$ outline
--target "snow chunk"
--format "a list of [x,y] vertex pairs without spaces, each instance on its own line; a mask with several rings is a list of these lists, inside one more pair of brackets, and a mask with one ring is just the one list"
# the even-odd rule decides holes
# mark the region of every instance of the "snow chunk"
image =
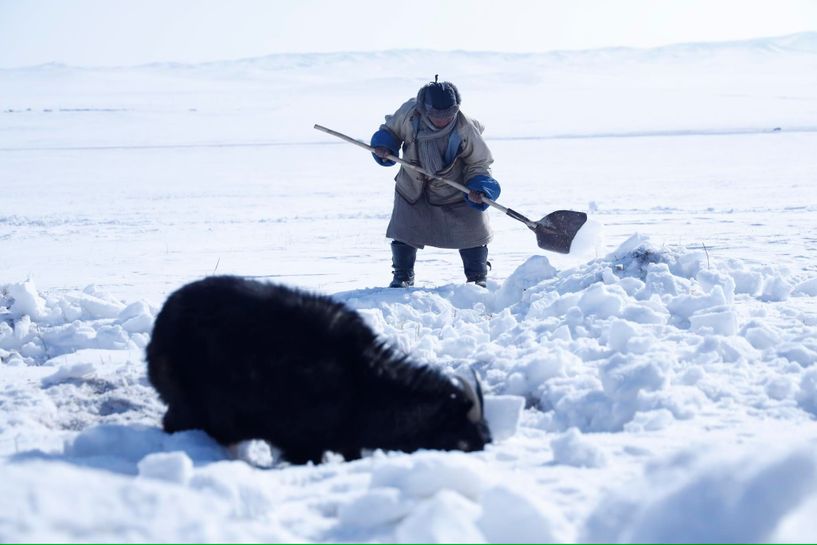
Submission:
[[13,348],[18,346],[18,343],[15,337],[15,330],[9,324],[4,321],[0,321],[0,348],[8,349]]
[[756,296],[762,291],[764,278],[762,274],[756,271],[732,270],[730,273],[735,283],[735,294],[747,294],[751,296]]
[[695,278],[701,271],[704,263],[708,263],[707,251],[693,251],[674,256],[674,261],[671,265],[671,272],[674,274],[684,278]]
[[490,319],[490,331],[492,339],[496,339],[505,333],[510,331],[517,326],[518,322],[511,312],[509,308],[505,308],[502,312]]
[[675,417],[671,411],[667,409],[658,409],[650,411],[640,411],[636,412],[631,421],[624,425],[624,431],[634,433],[655,431],[665,429],[675,421]]
[[553,452],[555,463],[577,467],[601,467],[606,465],[606,458],[603,452],[586,440],[578,429],[574,428],[570,428],[569,430],[551,441],[551,448]]
[[41,386],[47,387],[73,379],[78,379],[82,380],[94,375],[96,369],[93,363],[76,363],[61,366],[57,371],[52,374],[45,377],[41,380]]
[[670,295],[674,296],[683,290],[683,283],[681,278],[672,273],[666,263],[648,261],[661,258],[656,254],[646,253],[648,254],[635,256],[631,264],[631,268],[640,264],[640,270],[644,270],[644,278],[645,288],[638,295],[639,300],[655,295]]
[[123,459],[127,461],[137,462],[152,452],[160,451],[165,435],[161,429],[147,426],[128,426],[103,424],[89,428],[80,433],[73,441],[67,444],[65,450],[67,455],[79,457],[89,457],[100,456]]
[[100,319],[112,319],[117,317],[123,309],[126,306],[120,302],[107,299],[84,291],[83,293],[71,296],[69,300],[71,299],[81,307],[84,317],[91,320]]
[[614,414],[613,402],[603,391],[595,389],[582,391],[576,388],[570,388],[564,392],[554,391],[544,394],[539,407],[546,408],[549,404],[553,405],[555,421],[558,429],[567,429],[574,426],[584,431],[606,431],[617,430],[622,424]]
[[804,410],[817,417],[817,368],[811,368],[804,372],[801,378],[798,392],[796,398],[798,405]]
[[618,248],[608,255],[607,259],[613,260],[620,259],[627,255],[640,249],[648,248],[652,249],[652,245],[648,236],[639,233],[635,233],[618,246]]
[[798,388],[794,381],[785,376],[781,376],[769,380],[765,386],[765,391],[770,398],[778,401],[795,397],[797,394]]
[[530,288],[539,284],[543,281],[552,278],[557,274],[557,270],[553,267],[545,256],[531,256],[521,265],[505,280],[500,288],[496,293],[496,303],[497,309],[508,307],[521,301],[524,293]]
[[669,314],[663,306],[655,305],[650,301],[628,305],[623,310],[620,315],[624,319],[635,323],[648,324],[664,324],[668,321]]
[[486,543],[485,538],[477,527],[475,522],[480,513],[479,506],[457,493],[447,490],[441,490],[430,499],[421,502],[415,510],[399,524],[395,532],[397,542],[402,543]]
[[798,295],[817,296],[817,277],[802,281],[794,287],[792,293]]
[[683,319],[689,319],[693,314],[710,309],[727,305],[728,301],[723,289],[720,285],[715,285],[707,295],[682,295],[672,298],[667,305],[667,308],[673,315]]
[[817,362],[817,352],[811,350],[800,343],[785,343],[777,348],[777,354],[804,367],[808,367]]
[[477,524],[487,540],[492,543],[554,543],[570,541],[567,523],[559,510],[553,506],[545,504],[502,485],[499,485],[485,490],[482,501],[483,512]]
[[779,276],[772,276],[771,278],[767,277],[762,293],[760,297],[763,301],[774,302],[784,301],[788,299],[794,288],[787,280]]
[[379,487],[371,490],[348,503],[341,505],[338,513],[339,521],[343,524],[363,528],[371,528],[400,520],[410,513],[415,504],[415,500],[407,499],[399,489],[390,487]]
[[725,301],[730,304],[734,302],[734,296],[736,285],[734,280],[731,276],[712,270],[702,270],[697,273],[695,278],[704,291],[711,292],[716,286],[720,287],[721,291],[724,295]]
[[585,316],[593,316],[600,319],[605,319],[619,314],[624,305],[624,301],[620,294],[612,292],[613,287],[607,287],[602,284],[594,284],[587,289],[582,295],[579,301],[578,306]]
[[48,314],[46,304],[46,300],[39,294],[33,281],[29,279],[21,283],[9,284],[6,288],[8,294],[14,301],[10,308],[14,316],[21,317],[19,316],[27,315],[36,320],[44,319]]
[[155,318],[152,313],[150,307],[144,302],[140,301],[131,304],[124,308],[118,315],[116,319],[116,323],[121,325],[124,330],[133,333],[151,333]]
[[402,457],[388,461],[373,471],[371,483],[371,487],[391,487],[399,489],[410,497],[421,498],[429,497],[444,489],[452,490],[468,498],[477,499],[483,487],[483,476],[486,470],[481,463],[463,453],[450,453],[428,452],[408,457]]
[[764,350],[780,344],[780,334],[772,328],[761,322],[752,321],[744,326],[741,331],[741,335],[755,348],[759,350]]
[[140,477],[170,482],[185,485],[189,483],[193,474],[193,461],[183,452],[165,452],[149,454],[139,461],[137,466]]
[[650,470],[641,483],[630,483],[612,496],[602,501],[587,521],[581,541],[600,542],[640,542],[653,543],[676,542],[706,542],[729,543],[768,542],[775,529],[787,513],[798,506],[804,497],[812,493],[817,483],[817,460],[811,448],[760,456],[757,447],[741,459],[700,460],[694,456],[678,456],[665,465]]
[[638,333],[636,330],[627,320],[614,319],[612,322],[608,331],[608,346],[613,350],[621,352],[627,352],[627,342]]
[[734,311],[727,309],[721,309],[713,312],[700,312],[695,314],[689,318],[690,324],[690,330],[702,332],[710,331],[715,334],[727,336],[737,335],[737,317]]
[[485,416],[491,434],[494,441],[501,441],[509,438],[516,434],[520,418],[526,401],[523,397],[510,395],[504,395],[502,396],[485,396],[484,400]]
[[667,374],[660,361],[653,358],[648,358],[631,356],[615,355],[601,368],[600,376],[604,388],[604,392],[613,399],[623,401],[635,400],[640,390],[654,391],[662,389],[667,383]]
[[151,454],[156,453],[182,451],[192,460],[197,463],[222,460],[226,458],[226,451],[207,434],[199,430],[179,432],[169,435],[157,427],[138,425],[101,424],[84,430],[72,440],[66,441],[64,449],[66,457],[79,459],[81,463],[120,473],[135,475],[139,474],[138,463]]
[[[538,351],[528,358],[522,360],[511,368],[506,380],[504,393],[514,395],[522,396],[529,399],[535,398],[546,382],[555,377],[564,376],[567,369],[581,366],[582,362],[578,356],[562,348],[556,347],[544,353]],[[562,330],[566,330],[569,336],[569,331],[565,326]]]

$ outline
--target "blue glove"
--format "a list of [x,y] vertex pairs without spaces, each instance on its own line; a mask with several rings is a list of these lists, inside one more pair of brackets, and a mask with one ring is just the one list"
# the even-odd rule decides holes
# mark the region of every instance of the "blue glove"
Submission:
[[[385,129],[380,129],[372,136],[370,146],[376,148],[387,148],[393,156],[399,156],[399,151],[400,143],[391,132]],[[392,166],[397,163],[394,161],[380,158],[376,154],[372,153],[372,155],[376,162],[382,166]]]
[[[501,190],[499,183],[491,177],[486,175],[477,175],[467,181],[466,186],[471,190],[479,192],[483,194],[490,199],[494,201],[499,197]],[[483,203],[475,203],[468,198],[466,194],[464,197],[469,206],[484,212],[490,205]]]

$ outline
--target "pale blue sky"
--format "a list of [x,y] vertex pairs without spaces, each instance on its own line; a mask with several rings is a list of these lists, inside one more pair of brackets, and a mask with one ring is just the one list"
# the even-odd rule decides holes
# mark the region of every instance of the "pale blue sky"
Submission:
[[78,65],[125,65],[161,61],[197,62],[248,57],[284,52],[358,51],[411,48],[525,52],[622,46],[645,47],[681,42],[733,40],[817,30],[817,0],[413,0],[409,2],[347,0],[0,0],[0,68],[54,62]]

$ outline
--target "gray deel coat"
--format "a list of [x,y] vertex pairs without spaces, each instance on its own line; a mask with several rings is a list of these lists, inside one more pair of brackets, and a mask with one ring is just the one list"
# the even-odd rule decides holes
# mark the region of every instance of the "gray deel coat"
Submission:
[[[488,244],[492,237],[487,214],[468,205],[462,192],[440,181],[431,179],[402,165],[396,177],[394,204],[391,220],[387,229],[386,236],[418,248],[428,245],[443,248],[463,249]],[[438,175],[464,185],[475,176],[491,176],[490,166],[494,160],[481,134],[485,128],[478,122],[459,111],[455,130],[460,141],[458,149],[453,159]],[[402,150],[402,159],[421,166],[415,140],[420,113],[416,110],[416,99],[412,98],[404,104],[392,115],[387,115],[379,132],[386,132]]]

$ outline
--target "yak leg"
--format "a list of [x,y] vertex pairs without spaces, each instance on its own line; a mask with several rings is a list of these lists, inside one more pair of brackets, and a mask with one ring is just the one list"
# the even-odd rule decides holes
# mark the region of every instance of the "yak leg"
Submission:
[[197,423],[191,411],[187,409],[182,408],[178,405],[173,405],[168,407],[167,411],[163,418],[163,427],[165,432],[170,433],[187,430],[201,428],[201,424]]
[[346,461],[350,461],[357,460],[362,458],[362,453],[360,448],[351,447],[345,448],[340,450],[340,454],[343,456]]
[[244,452],[242,448],[242,443],[241,442],[237,443],[233,443],[227,446],[227,451],[230,459],[235,460],[239,460],[246,461],[244,456]]
[[296,447],[285,450],[282,453],[284,459],[294,464],[305,464],[312,462],[315,464],[319,464],[322,462],[324,450],[320,450]]

